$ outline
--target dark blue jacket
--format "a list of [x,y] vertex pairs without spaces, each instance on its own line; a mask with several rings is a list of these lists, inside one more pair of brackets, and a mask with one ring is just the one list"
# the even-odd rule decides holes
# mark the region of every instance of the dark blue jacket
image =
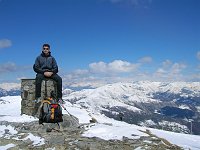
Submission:
[[50,55],[52,54],[50,52],[48,56],[45,56],[45,55],[42,51],[41,55],[40,55],[36,58],[35,63],[33,66],[33,68],[36,73],[40,73],[42,74],[47,71],[53,72],[54,74],[58,73],[58,68],[57,63],[54,57]]

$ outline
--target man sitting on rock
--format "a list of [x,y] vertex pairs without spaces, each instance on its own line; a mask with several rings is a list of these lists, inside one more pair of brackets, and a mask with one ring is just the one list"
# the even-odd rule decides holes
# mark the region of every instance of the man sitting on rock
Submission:
[[52,79],[57,82],[57,94],[58,102],[63,102],[62,97],[62,78],[57,74],[58,72],[58,68],[57,63],[55,59],[51,54],[50,49],[50,45],[48,44],[43,44],[42,51],[42,53],[36,58],[35,63],[33,66],[34,71],[37,73],[36,76],[36,91],[35,95],[36,99],[36,102],[40,102],[41,100],[41,86],[42,80],[46,79],[44,78],[48,78]]

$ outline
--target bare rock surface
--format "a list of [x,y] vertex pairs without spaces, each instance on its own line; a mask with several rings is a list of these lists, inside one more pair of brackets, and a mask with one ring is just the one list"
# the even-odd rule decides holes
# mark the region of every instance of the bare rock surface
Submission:
[[[26,123],[18,123],[2,121],[1,120],[0,125],[11,126],[15,128],[18,132],[15,134],[10,134],[8,128],[2,137],[0,137],[0,147],[11,143],[16,145],[8,149],[13,150],[20,150],[18,149],[27,150],[31,149],[46,150],[133,150],[139,148],[139,149],[162,150],[167,149],[180,150],[181,148],[177,146],[170,143],[164,139],[162,139],[152,134],[148,131],[144,132],[150,136],[141,137],[138,139],[130,139],[124,136],[122,140],[104,140],[96,137],[90,138],[81,136],[85,130],[84,126],[90,127],[97,123],[93,123],[85,125],[81,125],[78,123],[78,119],[73,116],[63,115],[64,121],[65,122],[59,123],[60,127],[56,124],[50,124],[44,123],[44,125],[39,125],[37,121]],[[30,136],[35,136],[37,142],[31,141]],[[46,130],[50,129],[50,131]]]

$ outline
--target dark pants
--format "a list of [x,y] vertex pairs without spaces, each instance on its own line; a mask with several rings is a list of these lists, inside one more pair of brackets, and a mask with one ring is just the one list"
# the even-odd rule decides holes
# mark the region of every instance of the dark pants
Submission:
[[[46,77],[42,74],[37,74],[36,77],[36,90],[35,88],[36,94],[35,92],[36,96],[35,94],[36,99],[40,97],[41,97],[41,84],[44,79],[49,79]],[[57,96],[58,100],[60,98],[62,98],[62,79],[59,75],[55,74],[54,74],[50,77],[48,78],[51,79],[53,79],[56,83],[57,81]]]

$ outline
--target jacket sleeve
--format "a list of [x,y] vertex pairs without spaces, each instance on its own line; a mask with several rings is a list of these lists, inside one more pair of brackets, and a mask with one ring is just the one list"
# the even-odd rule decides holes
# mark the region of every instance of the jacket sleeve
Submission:
[[52,71],[54,74],[58,73],[58,68],[57,63],[54,57],[52,57],[52,62],[53,60],[52,65]]
[[39,73],[44,74],[44,72],[41,68],[39,61],[39,57],[37,57],[35,61],[35,65],[34,63],[33,68],[36,73]]

